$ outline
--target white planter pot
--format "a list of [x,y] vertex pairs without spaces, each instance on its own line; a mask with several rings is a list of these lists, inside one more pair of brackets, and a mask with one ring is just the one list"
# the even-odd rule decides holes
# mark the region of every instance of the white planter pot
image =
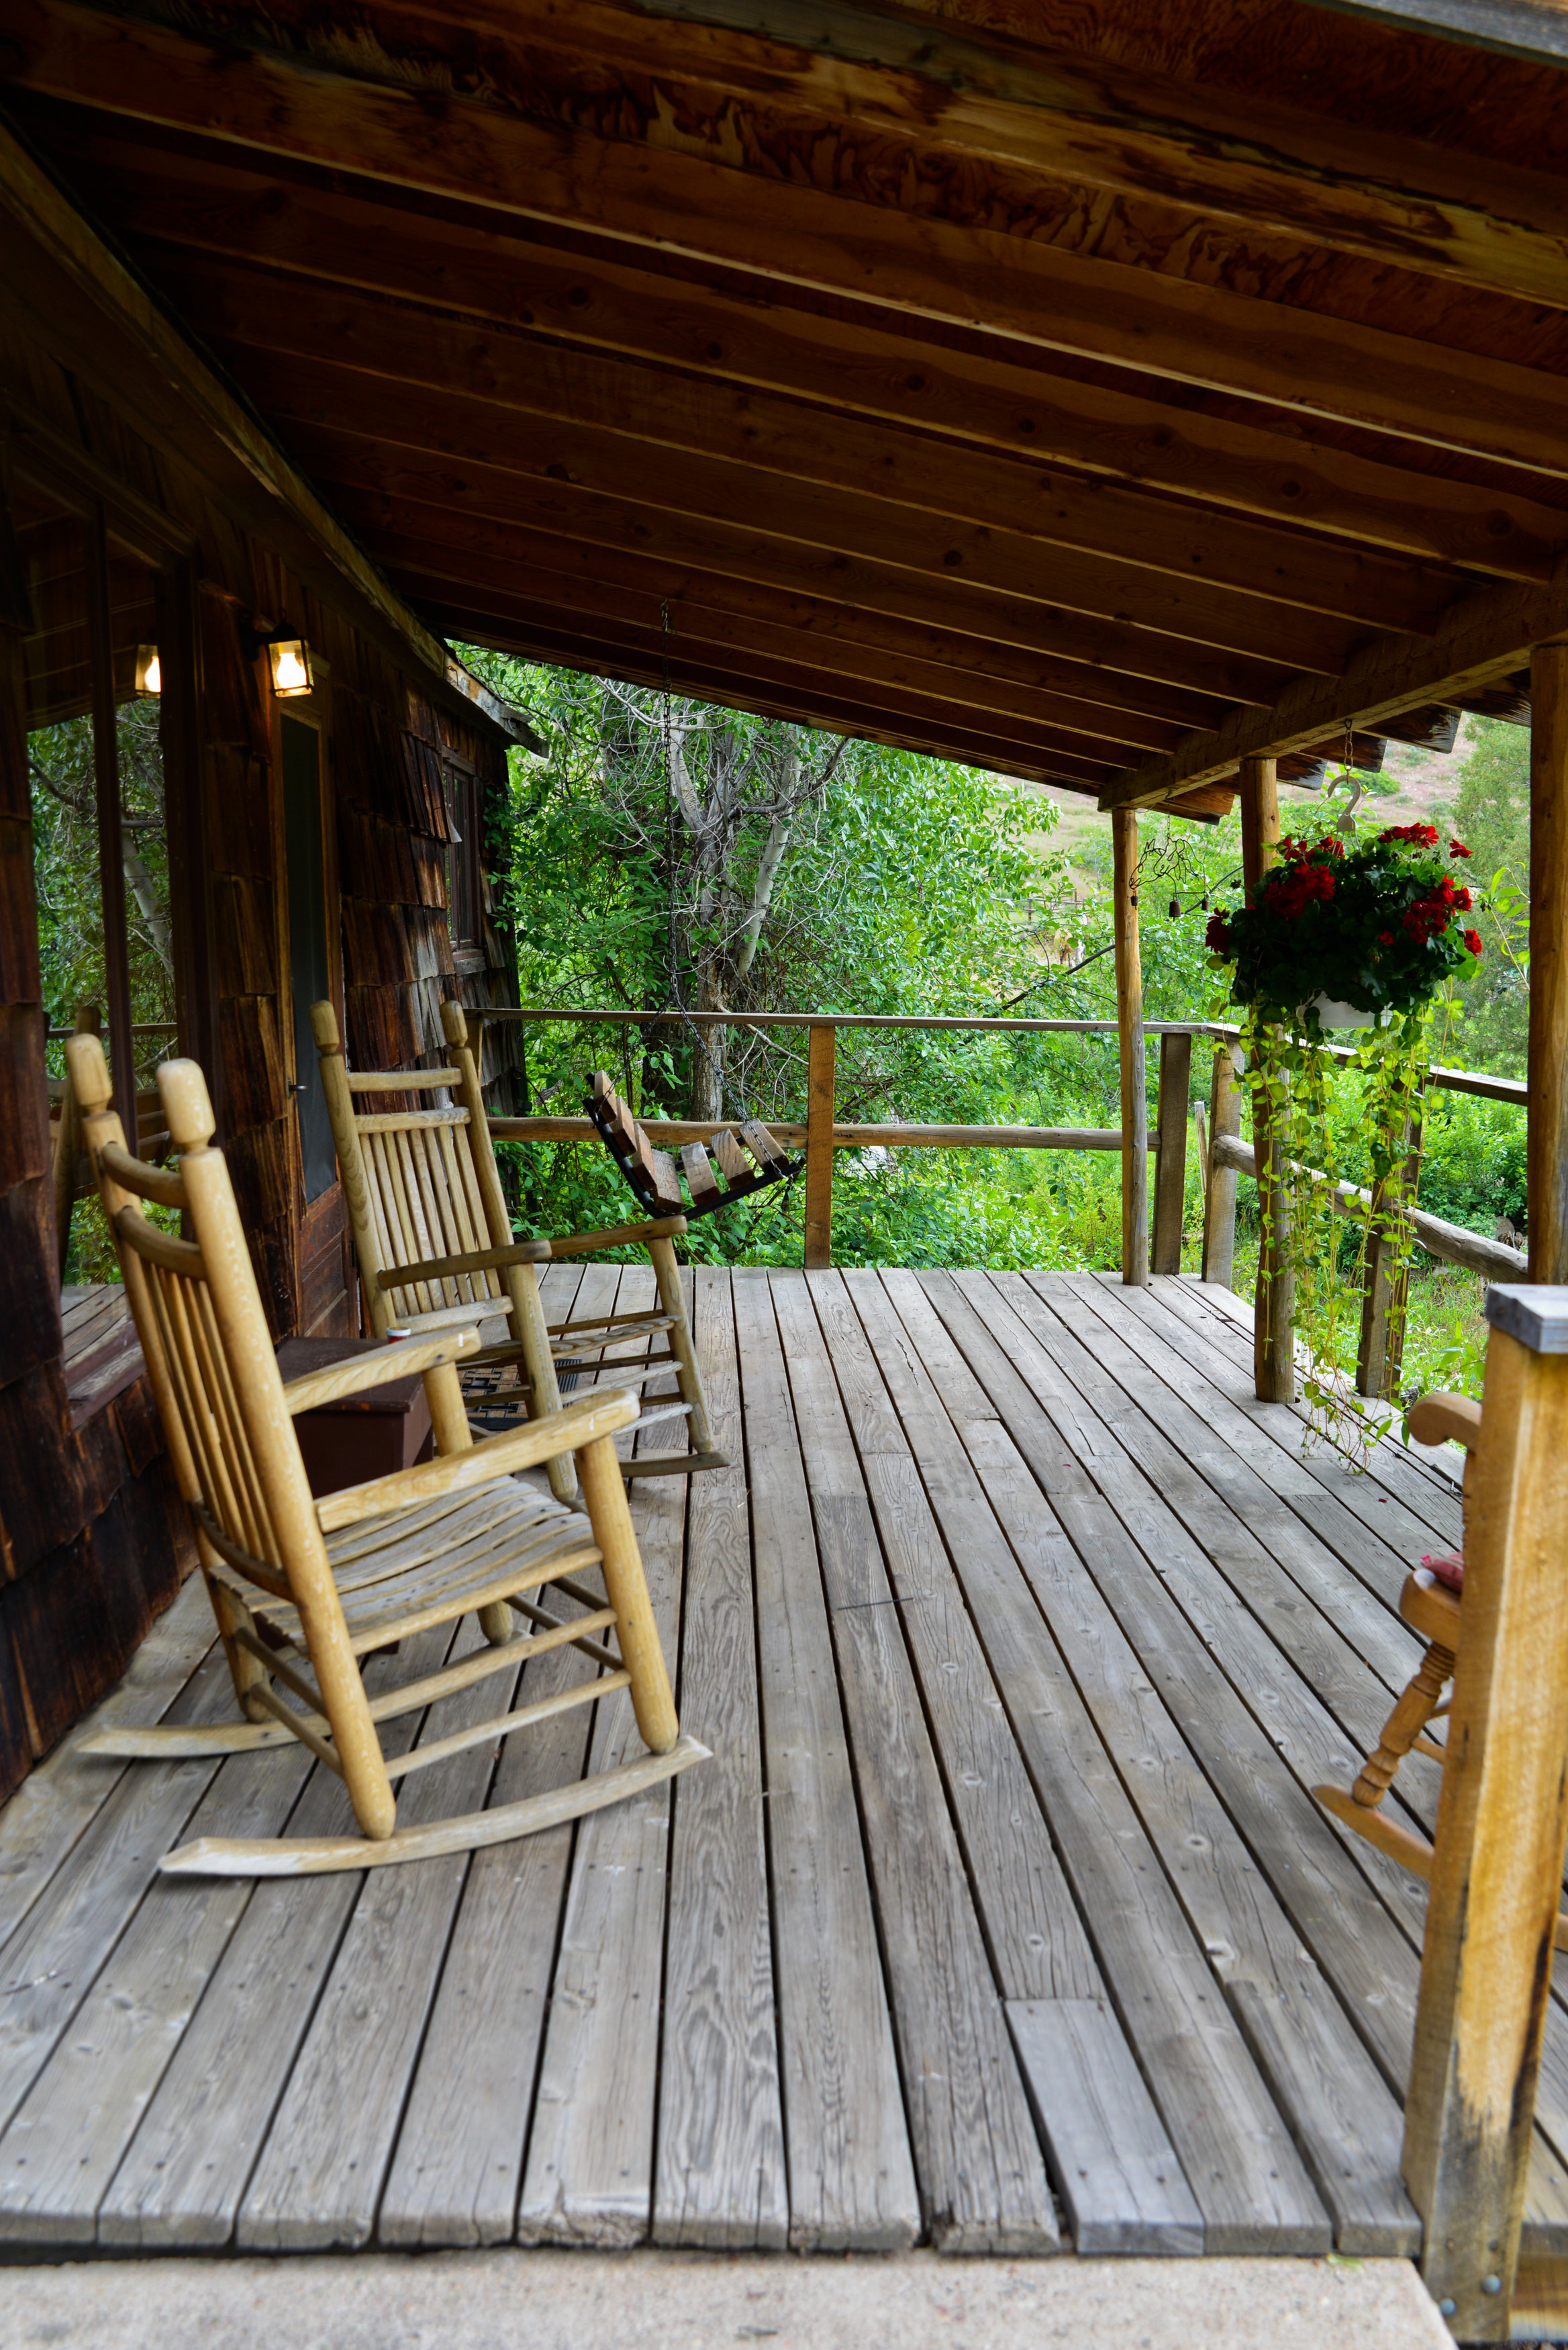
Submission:
[[1315,1009],[1322,1028],[1343,1030],[1373,1027],[1379,1024],[1380,1015],[1368,1009],[1329,997],[1320,993],[1303,1007],[1303,1012]]

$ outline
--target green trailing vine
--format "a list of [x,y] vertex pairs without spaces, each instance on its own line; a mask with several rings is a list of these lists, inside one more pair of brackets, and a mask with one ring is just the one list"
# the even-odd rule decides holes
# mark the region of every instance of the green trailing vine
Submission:
[[[1410,1258],[1420,1097],[1428,1069],[1432,1004],[1446,983],[1475,966],[1482,941],[1461,923],[1473,900],[1439,854],[1435,827],[1398,827],[1351,849],[1334,834],[1311,843],[1285,838],[1251,907],[1212,917],[1207,939],[1241,1010],[1241,1039],[1254,1101],[1254,1132],[1266,1131],[1275,1148],[1277,1182],[1259,1181],[1264,1281],[1292,1281],[1294,1322],[1311,1355],[1303,1386],[1312,1430],[1364,1464],[1383,1420],[1355,1390],[1355,1343],[1347,1343],[1346,1297],[1361,1295],[1375,1244],[1390,1284],[1389,1349],[1399,1348]],[[1373,1022],[1337,1032],[1353,1058],[1336,1066],[1323,1015],[1346,1006]],[[1370,1178],[1370,1205],[1354,1216],[1343,1191]],[[1449,861],[1469,858],[1464,843],[1450,840]]]

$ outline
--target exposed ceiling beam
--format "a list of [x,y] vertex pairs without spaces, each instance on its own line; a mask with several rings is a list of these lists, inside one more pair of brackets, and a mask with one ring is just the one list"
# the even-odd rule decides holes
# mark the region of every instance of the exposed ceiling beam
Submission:
[[1191,735],[1175,753],[1131,769],[1116,778],[1101,798],[1102,807],[1158,804],[1188,787],[1225,777],[1241,758],[1297,752],[1349,726],[1377,733],[1380,721],[1425,703],[1463,701],[1525,667],[1536,643],[1568,639],[1568,560],[1563,561],[1549,589],[1505,588],[1478,593],[1449,616],[1432,639],[1377,639],[1355,657],[1337,681],[1299,678],[1272,707],[1236,710],[1214,730]]
[[427,12],[370,3],[348,25],[314,14],[288,28],[314,63],[399,83],[414,61],[431,90],[472,78],[471,35],[484,42],[483,84],[502,107],[656,140],[677,122],[681,143],[790,180],[810,161],[843,193],[877,195],[891,182],[918,182],[922,208],[950,214],[970,205],[977,176],[992,180],[997,206],[1036,213],[1041,182],[1129,196],[1532,301],[1560,302],[1568,203],[1555,176],[1490,160],[1480,185],[1469,156],[1392,130],[1370,141],[1358,124],[1193,80],[1167,80],[940,18],[833,0],[512,0],[445,11],[455,38],[446,57]]
[[[800,498],[802,485],[828,492],[850,546],[861,533],[889,536],[885,508],[938,517],[969,576],[988,577],[984,558],[945,525],[973,525],[994,546],[1035,542],[1026,558],[1055,599],[1082,609],[1148,618],[1139,600],[1149,574],[1171,576],[1199,589],[1250,598],[1300,609],[1363,626],[1428,630],[1465,585],[1462,574],[1347,547],[1341,542],[1192,507],[1107,480],[1086,481],[1037,463],[600,353],[562,348],[523,335],[242,265],[199,260],[178,266],[171,280],[185,310],[226,354],[265,412],[283,412],[281,400],[331,422],[362,416],[367,397],[387,411],[387,386],[409,439],[422,414],[441,437],[426,442],[498,462],[521,440],[515,419],[527,418],[530,460],[615,435],[627,460],[685,502],[696,470],[718,466],[720,497],[729,496],[733,467],[784,478],[803,520],[822,502]],[[1248,639],[1208,633],[1229,625],[1217,612],[1211,624],[1181,631],[1251,650]]]
[[[987,524],[956,520],[843,488],[825,487],[787,473],[638,442],[628,434],[559,419],[535,420],[525,432],[498,406],[318,366],[303,368],[250,348],[241,370],[267,415],[293,448],[310,446],[321,432],[368,436],[389,467],[408,457],[441,457],[470,484],[486,475],[511,481],[513,511],[526,516],[536,485],[554,482],[679,517],[722,525],[741,515],[755,536],[830,556],[860,557],[910,573],[929,582],[961,581],[985,594],[1044,605],[1083,621],[1125,624],[1218,654],[1336,675],[1373,621],[1321,614],[1167,570],[1139,569]],[[1435,612],[1423,616],[1425,634],[1438,623]],[[1396,607],[1395,625],[1415,623]]]
[[293,423],[288,443],[352,526],[373,534],[384,511],[431,508],[492,531],[501,547],[515,525],[653,556],[710,574],[728,576],[994,640],[1042,657],[1203,694],[1221,702],[1272,702],[1290,680],[1293,665],[1219,651],[1150,629],[1089,619],[1036,598],[998,593],[942,569],[935,577],[876,558],[770,535],[751,519],[716,521],[662,508],[644,498],[611,496],[556,477],[539,480],[410,448],[385,447],[374,434]]
[[1139,392],[1051,373],[1042,355],[913,345],[871,312],[845,317],[759,298],[755,286],[681,282],[637,248],[566,254],[537,242],[531,224],[464,207],[459,218],[389,210],[385,199],[261,172],[226,150],[170,153],[72,125],[71,162],[98,203],[156,272],[163,257],[155,248],[266,264],[306,278],[430,305],[446,316],[526,329],[573,348],[627,356],[1033,458],[1133,482],[1209,506],[1345,536],[1361,545],[1518,578],[1545,578],[1568,531],[1568,506],[1399,465],[1397,444],[1384,462],[1299,439],[1292,411],[1259,410],[1257,425],[1209,415]]
[[1165,750],[1195,727],[1217,723],[1223,710],[1201,697],[1077,664],[1045,660],[1003,644],[721,575],[706,574],[602,545],[533,531],[455,528],[433,508],[385,509],[362,529],[367,547],[394,574],[421,567],[432,577],[482,581],[529,594],[539,580],[566,604],[588,608],[606,591],[625,599],[627,609],[651,622],[668,606],[673,628],[701,635],[711,615],[722,628],[754,629],[768,642],[787,638],[806,657],[849,672],[865,660],[871,674],[893,675],[908,663],[941,671],[956,699],[1001,709],[1023,694],[1044,719],[1148,750]]
[[1167,275],[1054,249],[1048,241],[952,224],[739,169],[664,145],[519,119],[481,101],[456,97],[433,68],[431,88],[418,88],[420,59],[402,60],[403,83],[373,83],[334,74],[224,40],[207,42],[66,0],[14,0],[0,73],[19,88],[347,173],[493,207],[726,263],[766,279],[822,289],[1035,343],[1511,461],[1561,476],[1568,471],[1558,378]]
[[[948,725],[900,723],[899,712],[871,712],[858,698],[844,702],[817,691],[813,719],[802,720],[802,701],[794,691],[772,691],[754,676],[671,654],[668,678],[670,690],[698,699],[898,747],[1032,780],[1054,782],[1094,798],[1099,772],[1084,763],[1056,757],[1048,741],[1033,744],[966,727],[957,716]],[[432,619],[455,640],[491,645],[529,660],[620,679],[657,690],[666,681],[661,646],[644,648],[566,629],[545,628],[524,632],[514,621],[456,607],[430,608]]]
[[[1125,764],[1131,747],[1124,737],[1097,732],[1088,705],[1078,704],[1075,722],[1065,721],[1062,699],[1014,687],[999,694],[968,674],[915,661],[890,662],[855,645],[764,628],[686,605],[670,613],[667,639],[658,607],[611,588],[593,589],[553,573],[504,579],[413,548],[398,568],[405,590],[421,608],[462,607],[514,619],[531,632],[552,626],[648,647],[667,642],[687,660],[728,666],[737,673],[752,666],[760,679],[783,667],[842,699],[864,694],[867,710],[903,707],[913,716],[937,714],[996,736],[1033,745],[1049,743],[1064,754],[1090,762],[1108,776]],[[1175,729],[1159,730],[1173,746]]]
[[113,383],[123,416],[156,447],[187,450],[199,442],[213,479],[223,485],[234,514],[272,541],[311,589],[341,607],[376,646],[397,663],[414,666],[429,690],[449,710],[465,703],[512,733],[513,725],[471,690],[475,681],[454,677],[447,648],[428,631],[240,400],[149,297],[148,293],[0,123],[0,277],[19,317],[33,316],[40,342],[79,368],[87,382]]
[[[1369,140],[1359,124],[1192,80],[1158,80],[1098,59],[1005,39],[921,11],[909,16],[843,0],[505,0],[504,7],[467,5],[461,17],[519,54],[518,92],[566,84],[590,120],[607,68],[618,78],[611,109],[618,132],[641,108],[651,129],[661,107],[679,120],[688,148],[705,139],[718,154],[742,150],[786,178],[801,158],[797,125],[826,123],[840,133],[832,182],[842,190],[885,183],[905,153],[934,211],[957,209],[961,177],[991,172],[1022,208],[1041,179],[1148,199],[1283,237],[1560,306],[1568,201],[1557,176],[1488,160],[1480,191],[1471,158],[1394,130]],[[408,21],[394,4],[386,22]]]
[[1568,65],[1568,16],[1560,0],[1312,0],[1310,4],[1397,29],[1471,46],[1528,62],[1561,68]]

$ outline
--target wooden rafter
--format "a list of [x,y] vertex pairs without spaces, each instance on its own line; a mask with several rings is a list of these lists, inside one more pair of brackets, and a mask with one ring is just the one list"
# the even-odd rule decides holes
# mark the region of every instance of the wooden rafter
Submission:
[[[16,97],[372,556],[435,627],[627,676],[657,675],[670,644],[691,691],[1066,781],[1115,806],[1223,793],[1243,757],[1316,758],[1346,730],[1431,728],[1434,706],[1515,704],[1530,644],[1562,623],[1557,579],[1568,535],[1568,441],[1552,317],[1568,211],[1543,141],[1414,138],[1407,107],[1373,146],[1329,88],[1302,106],[1287,75],[1179,74],[1141,36],[1077,58],[955,25],[931,0],[799,8],[796,0],[468,0],[435,17],[409,0],[366,0],[350,35],[300,0],[222,5],[195,38],[153,0],[119,11],[74,0],[0,0]],[[1461,85],[1422,52],[1451,123],[1466,121]]]
[[433,68],[422,90],[419,59],[401,59],[398,82],[360,79],[347,51],[331,75],[231,38],[208,43],[70,0],[8,0],[6,78],[18,87],[126,121],[147,123],[393,188],[462,201],[640,245],[726,263],[767,281],[831,289],[891,311],[982,327],[989,334],[1114,362],[1561,473],[1568,469],[1556,383],[1534,369],[1329,316],[1070,251],[1028,236],[908,213],[896,203],[858,202],[628,135],[606,138],[459,98]]

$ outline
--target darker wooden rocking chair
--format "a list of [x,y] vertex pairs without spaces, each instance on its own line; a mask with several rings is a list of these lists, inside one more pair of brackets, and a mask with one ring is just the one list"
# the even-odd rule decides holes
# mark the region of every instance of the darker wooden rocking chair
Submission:
[[[734,1131],[720,1126],[703,1141],[692,1141],[680,1149],[679,1173],[672,1155],[654,1148],[639,1121],[604,1072],[593,1075],[586,1099],[587,1112],[641,1206],[652,1216],[680,1215],[695,1220],[804,1171],[805,1158],[791,1158],[767,1127],[755,1120],[742,1121]],[[691,1199],[682,1196],[680,1176],[684,1175]]]
[[[1407,1575],[1398,1602],[1401,1617],[1428,1643],[1420,1665],[1387,1717],[1377,1743],[1348,1789],[1325,1784],[1313,1788],[1314,1798],[1332,1816],[1415,1875],[1429,1881],[1434,1852],[1428,1841],[1386,1814],[1382,1805],[1407,1753],[1414,1751],[1444,1764],[1445,1748],[1428,1735],[1428,1724],[1448,1712],[1445,1692],[1454,1674],[1463,1620],[1463,1553],[1429,1559]],[[1481,1409],[1472,1399],[1459,1395],[1434,1394],[1422,1398],[1410,1411],[1409,1430],[1417,1441],[1433,1446],[1452,1440],[1466,1447],[1465,1516],[1468,1526],[1474,1450],[1481,1434]],[[1568,1912],[1559,1912],[1554,1939],[1557,1950],[1568,1951]]]

